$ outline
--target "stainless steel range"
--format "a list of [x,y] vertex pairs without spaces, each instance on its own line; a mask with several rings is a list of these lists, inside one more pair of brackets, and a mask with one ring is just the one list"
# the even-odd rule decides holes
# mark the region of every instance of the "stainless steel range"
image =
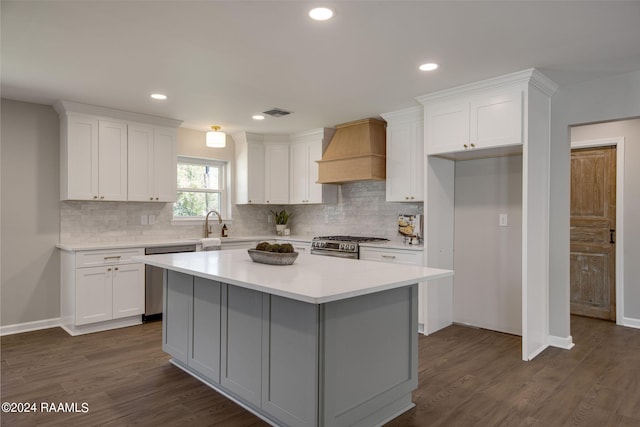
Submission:
[[365,243],[384,242],[389,241],[389,239],[373,237],[343,236],[322,236],[313,238],[312,243],[311,254],[348,258],[355,259],[359,259],[359,243]]

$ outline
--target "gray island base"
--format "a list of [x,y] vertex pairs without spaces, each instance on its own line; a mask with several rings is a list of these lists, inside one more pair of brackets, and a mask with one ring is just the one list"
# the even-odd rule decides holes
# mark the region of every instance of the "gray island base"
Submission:
[[[413,407],[411,392],[417,388],[418,352],[418,317],[417,284],[420,280],[451,275],[450,271],[413,267],[402,270],[399,281],[365,292],[366,283],[350,287],[348,292],[296,297],[284,296],[265,291],[267,285],[252,286],[245,270],[230,274],[193,267],[192,259],[187,263],[174,255],[140,257],[148,263],[165,267],[163,331],[163,350],[172,356],[171,362],[271,424],[282,426],[380,426]],[[229,269],[256,269],[255,274],[270,282],[269,274],[282,275],[282,281],[302,279],[317,267],[323,271],[340,269],[392,267],[387,264],[308,255],[301,256],[294,266],[268,266],[242,262]],[[224,251],[214,255],[184,254],[208,258],[203,266],[230,264],[243,259],[239,253],[225,256]]]

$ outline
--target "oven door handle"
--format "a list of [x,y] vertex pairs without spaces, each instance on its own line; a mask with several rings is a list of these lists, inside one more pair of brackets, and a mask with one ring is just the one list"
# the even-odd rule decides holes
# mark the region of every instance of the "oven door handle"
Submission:
[[345,258],[357,259],[358,258],[357,253],[348,252],[328,251],[321,251],[311,249],[311,254],[329,256]]

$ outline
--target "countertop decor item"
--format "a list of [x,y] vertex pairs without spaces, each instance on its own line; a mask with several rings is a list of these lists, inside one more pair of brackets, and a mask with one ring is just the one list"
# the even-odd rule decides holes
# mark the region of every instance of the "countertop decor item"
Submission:
[[280,211],[275,211],[271,210],[270,212],[274,217],[276,223],[276,227],[277,235],[281,236],[284,235],[289,220],[293,214],[292,212],[288,212],[284,209]]
[[289,220],[293,214],[292,212],[288,212],[284,209],[280,211],[275,211],[271,210],[270,212],[274,217],[276,224],[277,225],[287,225]]
[[289,265],[293,264],[298,256],[298,252],[283,253],[273,252],[269,252],[253,249],[248,249],[249,255],[254,262],[265,264],[274,265]]

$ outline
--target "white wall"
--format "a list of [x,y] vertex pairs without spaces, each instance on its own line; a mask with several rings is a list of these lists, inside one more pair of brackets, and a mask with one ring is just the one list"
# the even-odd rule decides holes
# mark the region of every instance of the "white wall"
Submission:
[[[513,334],[522,335],[522,156],[513,156],[465,161],[457,161],[455,165],[454,240],[454,298],[453,302],[455,322]],[[506,214],[508,219],[506,228],[498,225],[499,214]]]
[[2,211],[1,215],[2,263],[0,291],[1,295],[1,317],[0,322],[2,326],[39,320],[57,318],[59,314],[59,254],[55,246],[58,241],[59,229],[59,123],[57,114],[51,107],[47,106],[2,99],[1,157]]
[[550,244],[549,332],[551,336],[563,338],[570,337],[569,292],[569,260],[570,144],[569,127],[574,125],[640,117],[640,70],[634,72],[585,82],[560,88],[552,99],[551,159]]
[[580,126],[571,128],[571,142],[614,137],[625,137],[624,179],[625,183],[624,192],[624,261],[624,317],[634,319],[640,325],[640,263],[636,262],[640,259],[640,209],[640,119],[627,120]]

